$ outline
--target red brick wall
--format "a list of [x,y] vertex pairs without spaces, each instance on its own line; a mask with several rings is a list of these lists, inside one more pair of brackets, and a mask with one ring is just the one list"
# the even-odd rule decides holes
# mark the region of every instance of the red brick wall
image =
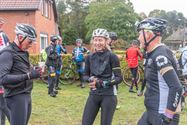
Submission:
[[37,38],[37,44],[33,44],[32,48],[30,49],[29,50],[30,53],[39,53],[40,51],[40,33],[44,33],[48,35],[48,43],[50,40],[50,36],[58,33],[56,28],[57,24],[55,23],[52,6],[51,5],[50,12],[50,19],[49,19],[42,15],[42,13],[40,10],[34,11],[0,11],[0,17],[4,18],[6,21],[2,28],[8,36],[11,42],[12,41],[13,41],[15,37],[15,33],[14,32],[16,23],[28,23],[34,26],[36,29],[38,37]]
[[54,18],[54,14],[52,6],[50,6],[52,7],[48,9],[50,10],[49,18],[46,17],[42,15],[42,12],[40,10],[36,11],[36,16],[35,14],[36,22],[35,24],[38,36],[38,44],[36,50],[37,48],[37,52],[41,51],[40,50],[40,43],[39,45],[40,38],[40,34],[43,33],[47,35],[48,37],[48,43],[50,43],[50,36],[53,35],[58,34],[58,32],[56,30],[56,23]]
[[8,36],[11,42],[12,41],[13,41],[15,37],[15,33],[14,32],[16,23],[28,23],[34,25],[35,23],[35,12],[33,11],[0,11],[0,17],[4,18],[5,20],[5,24],[4,24],[2,29],[5,31]]

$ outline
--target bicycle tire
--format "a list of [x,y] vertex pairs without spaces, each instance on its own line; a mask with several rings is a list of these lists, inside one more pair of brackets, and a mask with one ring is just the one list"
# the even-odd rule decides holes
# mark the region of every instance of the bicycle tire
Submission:
[[[123,75],[123,83],[128,86],[130,87],[132,83],[132,78],[130,69],[128,67],[124,69],[122,73]],[[139,84],[140,80],[140,72],[138,69],[137,74],[137,84]]]
[[76,75],[75,70],[74,72],[71,68],[67,67],[63,67],[62,69],[62,73],[59,79],[59,82],[64,85],[71,84],[73,84],[76,80]]
[[48,75],[45,75],[40,78],[41,79],[43,83],[48,84]]

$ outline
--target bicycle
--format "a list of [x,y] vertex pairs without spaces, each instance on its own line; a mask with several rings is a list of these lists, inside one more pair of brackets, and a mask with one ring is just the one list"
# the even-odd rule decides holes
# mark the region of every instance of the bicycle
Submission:
[[[67,61],[67,66],[62,66],[61,73],[61,77],[60,75],[59,81],[60,83],[65,85],[69,84],[73,84],[78,78],[77,77],[77,72],[75,71],[76,69],[76,65],[74,61],[71,60],[73,59],[68,58]],[[64,58],[62,62],[65,62],[66,61]]]
[[[126,67],[126,68],[122,70],[123,79],[123,83],[130,87],[132,82],[132,77],[131,73],[130,68]],[[139,65],[138,68],[137,75],[137,79],[136,77],[137,81],[138,86],[143,80],[143,75],[141,74],[144,74],[144,70],[143,70],[142,66]]]

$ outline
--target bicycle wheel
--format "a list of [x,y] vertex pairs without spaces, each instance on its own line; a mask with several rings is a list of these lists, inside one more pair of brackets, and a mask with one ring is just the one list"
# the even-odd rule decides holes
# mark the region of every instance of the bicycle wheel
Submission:
[[45,75],[40,78],[41,79],[43,83],[48,84],[48,75]]
[[73,84],[76,80],[76,74],[71,68],[65,67],[63,68],[62,69],[62,73],[59,79],[59,81],[60,83],[65,85],[68,84]]
[[[128,86],[130,87],[132,83],[132,77],[131,72],[129,68],[125,68],[122,73],[123,75],[123,83],[124,83]],[[137,74],[137,79],[136,77],[137,81],[137,85],[139,83],[140,79],[140,72],[138,69]]]

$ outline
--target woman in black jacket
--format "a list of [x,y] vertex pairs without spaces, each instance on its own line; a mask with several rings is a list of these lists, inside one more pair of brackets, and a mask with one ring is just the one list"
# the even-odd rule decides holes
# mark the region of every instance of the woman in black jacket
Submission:
[[114,112],[116,107],[117,101],[116,95],[117,95],[116,85],[120,83],[122,80],[121,72],[120,68],[120,64],[117,56],[111,52],[107,49],[107,41],[109,37],[107,30],[103,29],[97,29],[93,31],[92,38],[92,43],[94,50],[94,52],[87,57],[86,62],[84,78],[85,81],[89,82],[90,92],[90,94],[87,100],[85,107],[83,116],[82,125],[92,125],[99,110],[101,107],[101,125],[111,125]]

